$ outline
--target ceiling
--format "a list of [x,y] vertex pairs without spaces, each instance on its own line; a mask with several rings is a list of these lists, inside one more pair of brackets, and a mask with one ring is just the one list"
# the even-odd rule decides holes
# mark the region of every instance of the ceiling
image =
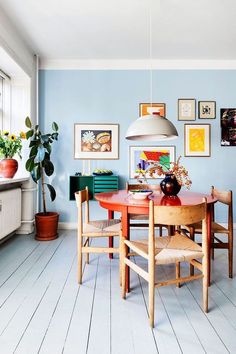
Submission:
[[59,0],[26,0],[22,1],[16,0],[0,0],[0,6],[17,29],[35,52],[43,59],[59,59],[82,60],[86,59],[101,60],[122,60],[146,59],[150,57],[150,48],[152,48],[151,57],[155,59],[207,60],[236,60],[236,23],[235,19],[236,7],[236,0]]

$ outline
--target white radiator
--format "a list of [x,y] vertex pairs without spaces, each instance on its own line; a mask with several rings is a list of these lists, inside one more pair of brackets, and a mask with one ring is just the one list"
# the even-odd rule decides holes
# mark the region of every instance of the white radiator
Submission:
[[4,191],[0,191],[0,239],[1,239],[17,229],[21,226],[21,189],[19,188],[14,188],[16,189],[12,189]]

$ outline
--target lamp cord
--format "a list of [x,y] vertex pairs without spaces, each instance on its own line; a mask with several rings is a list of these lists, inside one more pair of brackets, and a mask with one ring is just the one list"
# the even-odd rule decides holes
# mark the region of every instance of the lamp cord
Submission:
[[153,98],[153,81],[152,64],[152,22],[151,5],[151,0],[149,2],[149,29],[148,27],[149,33],[149,59],[150,77],[150,102],[152,108]]

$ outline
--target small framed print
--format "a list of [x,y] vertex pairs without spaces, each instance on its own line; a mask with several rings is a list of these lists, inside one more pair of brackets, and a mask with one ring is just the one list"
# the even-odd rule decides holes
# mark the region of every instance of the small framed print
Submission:
[[210,128],[211,128],[210,124],[185,124],[184,131],[184,146],[185,156],[198,157],[209,157],[210,155]]
[[76,123],[74,126],[74,159],[119,159],[119,124],[104,124],[96,123],[92,124],[88,123]]
[[214,101],[199,101],[198,104],[198,115],[199,119],[215,119],[216,117],[216,102]]
[[178,120],[183,121],[194,121],[196,118],[196,100],[194,99],[178,99]]
[[139,116],[149,115],[157,113],[161,116],[165,117],[166,113],[166,107],[165,103],[140,103],[139,106]]

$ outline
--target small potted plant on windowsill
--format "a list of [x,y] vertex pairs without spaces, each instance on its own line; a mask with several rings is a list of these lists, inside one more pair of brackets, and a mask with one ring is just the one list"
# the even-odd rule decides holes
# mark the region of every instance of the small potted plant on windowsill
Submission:
[[22,139],[25,139],[26,136],[24,132],[21,132],[19,135],[11,134],[7,131],[3,131],[2,133],[0,130],[0,160],[1,158],[0,165],[0,176],[4,178],[13,178],[18,169],[18,161],[13,157],[17,155],[21,158],[22,143]]
[[56,140],[58,140],[58,126],[54,121],[52,125],[52,133],[42,134],[38,125],[32,126],[31,120],[28,116],[24,122],[29,129],[26,133],[26,138],[30,140],[30,151],[28,160],[26,162],[26,170],[30,172],[33,180],[37,185],[40,180],[41,184],[41,189],[43,208],[43,212],[37,213],[35,216],[36,236],[35,237],[37,240],[44,241],[52,240],[58,237],[58,231],[57,233],[58,226],[59,214],[55,212],[48,212],[46,206],[46,185],[50,194],[51,200],[54,201],[56,197],[56,192],[53,186],[46,182],[46,176],[51,176],[54,172],[54,166],[51,160],[52,143]]

